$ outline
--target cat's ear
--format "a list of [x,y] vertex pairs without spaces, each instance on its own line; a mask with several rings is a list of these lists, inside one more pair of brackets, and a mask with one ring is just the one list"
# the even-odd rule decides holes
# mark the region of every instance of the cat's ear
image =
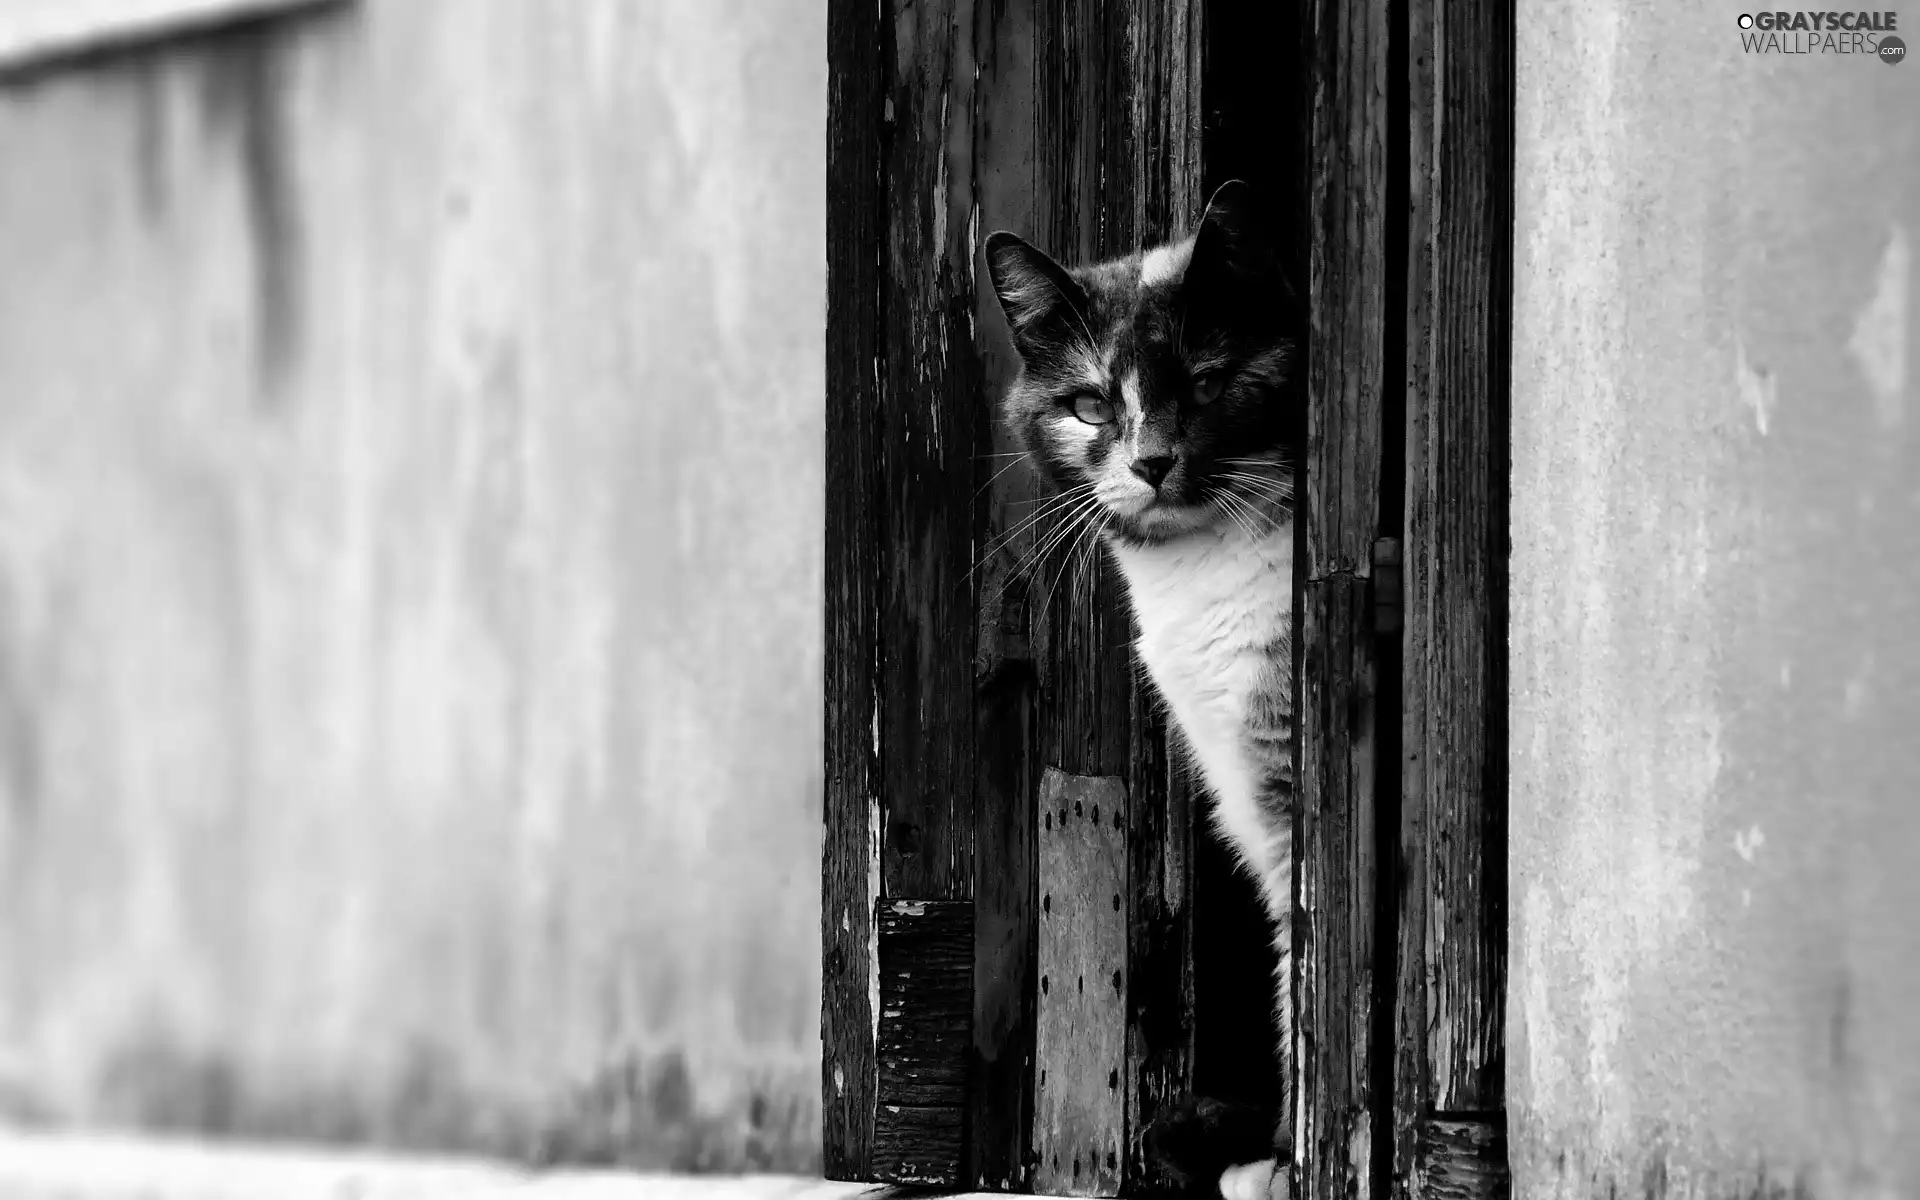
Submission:
[[1085,308],[1085,292],[1058,263],[1011,232],[999,231],[986,238],[984,252],[992,284],[1014,334],[1016,346],[1024,350],[1034,336],[1056,317]]
[[1222,284],[1232,281],[1274,281],[1286,286],[1277,261],[1277,247],[1252,188],[1241,180],[1231,180],[1221,185],[1208,203],[1196,236],[1186,278]]

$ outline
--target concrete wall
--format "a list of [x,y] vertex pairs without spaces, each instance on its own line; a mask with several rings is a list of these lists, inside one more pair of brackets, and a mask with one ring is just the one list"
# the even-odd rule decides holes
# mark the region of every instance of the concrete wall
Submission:
[[1746,1196],[1801,1186],[1814,1197],[1920,1196],[1920,572],[1920,416],[1916,252],[1920,245],[1920,65],[1856,57],[1745,55],[1733,7],[1595,1],[1520,4],[1512,602],[1512,980],[1509,1037],[1515,1163],[1519,1196]]
[[66,61],[0,81],[0,1108],[20,1117],[481,1148],[528,1156],[804,1168],[817,1160],[824,9],[809,0],[366,0],[315,15]]

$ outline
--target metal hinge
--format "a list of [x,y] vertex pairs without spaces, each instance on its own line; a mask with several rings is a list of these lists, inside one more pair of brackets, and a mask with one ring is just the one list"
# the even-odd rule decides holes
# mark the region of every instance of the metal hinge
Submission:
[[1373,592],[1374,624],[1376,633],[1391,633],[1399,631],[1402,626],[1403,598],[1402,593],[1402,547],[1398,538],[1379,538],[1373,544],[1371,581]]

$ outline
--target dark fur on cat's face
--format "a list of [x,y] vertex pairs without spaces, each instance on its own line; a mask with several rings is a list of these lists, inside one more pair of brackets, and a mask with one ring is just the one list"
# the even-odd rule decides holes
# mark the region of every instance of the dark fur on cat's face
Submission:
[[1304,326],[1243,183],[1228,183],[1215,194],[1196,233],[1186,241],[1105,263],[1068,270],[1009,232],[995,233],[985,243],[988,268],[1024,366],[1003,403],[1003,418],[1054,487],[1084,488],[1106,516],[1106,531],[1134,544],[1162,542],[1288,506],[1305,408],[1297,378]]

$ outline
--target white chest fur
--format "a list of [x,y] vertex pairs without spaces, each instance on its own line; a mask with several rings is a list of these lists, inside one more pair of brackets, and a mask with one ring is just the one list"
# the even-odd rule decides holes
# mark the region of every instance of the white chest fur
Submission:
[[1218,802],[1217,819],[1225,832],[1250,859],[1259,860],[1267,823],[1258,810],[1259,789],[1265,766],[1247,732],[1259,699],[1286,687],[1293,561],[1291,523],[1282,524],[1256,538],[1237,526],[1150,547],[1112,547],[1124,575],[1139,629],[1138,651],[1197,762],[1202,777]]

